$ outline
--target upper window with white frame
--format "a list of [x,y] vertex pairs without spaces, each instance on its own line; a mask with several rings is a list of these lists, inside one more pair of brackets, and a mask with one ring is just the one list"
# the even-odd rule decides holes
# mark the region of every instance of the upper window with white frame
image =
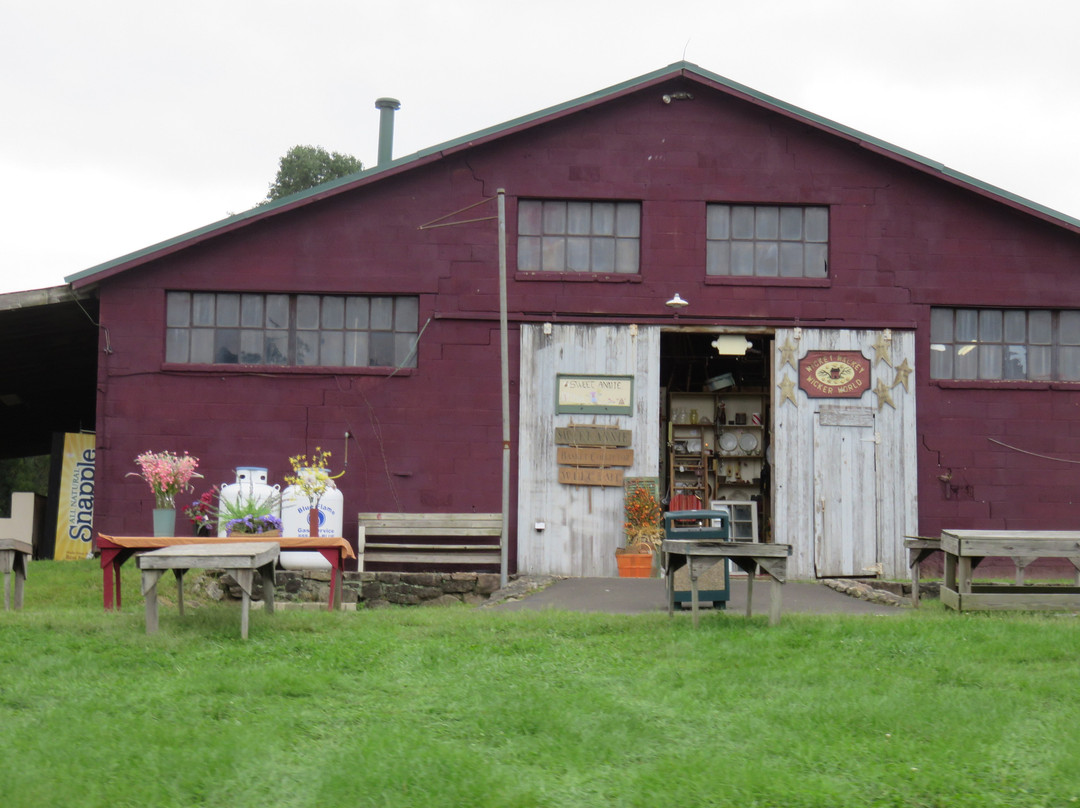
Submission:
[[930,338],[931,342],[930,375],[932,379],[981,380],[1080,381],[1080,310],[1054,310],[932,308],[931,313]]
[[542,200],[522,199],[518,203],[518,234],[517,267],[519,271],[638,274],[640,268],[641,204],[636,202]]
[[707,275],[725,277],[788,278],[825,279],[828,274],[828,246],[829,224],[828,208],[821,206],[798,207],[794,206],[711,204],[707,206]]
[[175,292],[167,293],[166,362],[185,364],[232,364],[278,366],[383,367],[416,367],[415,345],[418,327],[418,298],[414,296],[366,296]]

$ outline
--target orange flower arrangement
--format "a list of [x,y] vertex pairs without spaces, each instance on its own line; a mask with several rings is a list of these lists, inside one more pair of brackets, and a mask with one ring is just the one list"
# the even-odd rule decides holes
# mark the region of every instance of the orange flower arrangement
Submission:
[[665,534],[662,522],[663,510],[655,495],[646,486],[637,486],[627,493],[625,499],[625,515],[624,530],[627,540],[627,546],[639,552],[657,552]]

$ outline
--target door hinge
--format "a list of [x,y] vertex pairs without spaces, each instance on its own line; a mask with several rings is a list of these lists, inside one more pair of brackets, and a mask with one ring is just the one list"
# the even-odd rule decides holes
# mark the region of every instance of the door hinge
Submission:
[[874,432],[873,437],[871,438],[865,438],[861,440],[864,442],[874,442],[876,445],[880,445],[882,441],[880,432]]

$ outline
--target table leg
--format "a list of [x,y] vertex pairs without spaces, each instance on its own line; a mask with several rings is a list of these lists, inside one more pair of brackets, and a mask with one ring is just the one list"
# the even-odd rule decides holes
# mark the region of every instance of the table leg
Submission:
[[164,571],[160,570],[143,570],[141,575],[142,581],[142,591],[145,598],[146,626],[146,634],[155,634],[158,630],[159,624],[158,615],[157,584]]
[[697,571],[695,567],[695,561],[693,557],[688,557],[687,562],[687,567],[690,581],[692,610],[692,623],[695,629],[698,627],[699,615],[699,599],[697,577]]
[[1018,587],[1024,584],[1025,568],[1037,559],[1037,557],[1014,557],[1013,561],[1016,569],[1015,574],[1015,583]]
[[247,639],[249,631],[251,589],[253,581],[253,570],[249,569],[235,569],[228,572],[240,586],[242,591],[241,634],[242,639]]
[[273,562],[260,568],[262,583],[264,606],[267,613],[273,614],[275,606],[275,583],[274,564]]
[[944,587],[957,592],[957,556],[947,552],[944,555]]
[[323,549],[318,550],[332,567],[328,605],[328,610],[340,609],[341,599],[342,573],[344,560],[340,549],[335,548]]
[[178,569],[174,569],[173,571],[177,584],[178,613],[182,618],[184,615],[184,605],[183,582],[183,577],[186,570]]
[[971,594],[971,568],[972,570],[971,558],[967,556],[962,556],[958,558],[957,567],[957,583],[958,587],[957,591],[962,594]]
[[920,603],[920,584],[921,564],[919,558],[921,554],[919,550],[913,548],[909,550],[909,565],[912,572],[912,586],[911,599],[913,608],[918,608]]
[[745,613],[747,617],[752,617],[752,604],[754,580],[756,576],[756,565],[752,565],[748,571],[747,569],[747,600]]
[[782,590],[783,584],[774,578],[770,582],[770,612],[769,623],[771,627],[777,625],[780,621],[782,606]]

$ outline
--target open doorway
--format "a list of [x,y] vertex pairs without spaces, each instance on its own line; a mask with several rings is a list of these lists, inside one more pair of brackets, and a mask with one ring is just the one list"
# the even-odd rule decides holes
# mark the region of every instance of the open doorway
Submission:
[[771,533],[770,504],[770,366],[772,336],[768,334],[733,334],[697,329],[663,331],[661,338],[660,379],[661,426],[660,431],[661,484],[664,506],[670,510],[724,507],[731,516],[731,537],[738,540],[769,541]]

